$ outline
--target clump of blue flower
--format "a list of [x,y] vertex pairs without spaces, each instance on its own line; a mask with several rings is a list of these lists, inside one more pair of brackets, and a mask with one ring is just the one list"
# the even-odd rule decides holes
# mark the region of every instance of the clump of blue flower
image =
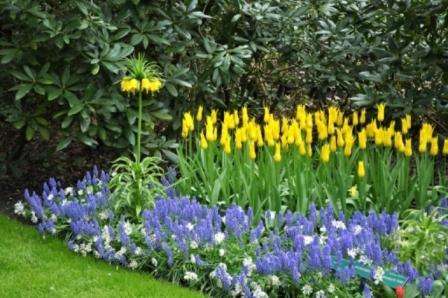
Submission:
[[[75,187],[63,188],[60,182],[52,178],[44,184],[42,194],[25,190],[26,205],[16,206],[16,211],[36,224],[41,233],[60,234],[67,236],[68,246],[72,251],[85,255],[92,254],[98,258],[132,268],[152,271],[154,275],[197,286],[213,294],[250,297],[297,296],[331,297],[335,293],[351,295],[350,289],[356,288],[367,297],[371,297],[373,288],[381,283],[386,270],[404,275],[409,283],[418,282],[421,292],[426,295],[431,292],[433,278],[420,276],[410,262],[401,263],[393,252],[384,248],[382,241],[398,229],[398,218],[396,214],[370,212],[366,215],[356,212],[349,218],[335,212],[331,206],[319,211],[312,205],[307,215],[289,212],[281,213],[266,212],[261,218],[256,218],[251,209],[245,210],[235,204],[224,210],[203,205],[192,199],[178,196],[171,187],[175,174],[162,181],[168,190],[165,198],[156,199],[154,209],[143,211],[140,218],[125,218],[113,212],[108,184],[110,178],[107,173],[94,168]],[[372,269],[368,286],[355,274],[355,262]],[[348,261],[345,266],[334,266],[344,261]]]

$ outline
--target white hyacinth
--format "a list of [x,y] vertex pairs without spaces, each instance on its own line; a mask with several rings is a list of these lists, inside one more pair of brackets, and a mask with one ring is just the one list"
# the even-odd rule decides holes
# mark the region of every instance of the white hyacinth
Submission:
[[192,223],[188,222],[186,226],[186,228],[190,231],[192,231],[194,229],[194,225]]
[[132,260],[128,265],[129,268],[133,270],[134,270],[138,267],[138,263],[134,260]]
[[323,290],[319,290],[318,293],[317,291],[315,297],[318,298],[326,298],[325,292]]
[[336,220],[333,220],[332,222],[332,226],[336,228],[337,229],[345,230],[346,228],[346,226],[344,222]]
[[193,241],[190,242],[190,248],[193,249],[197,249],[198,247],[198,243],[197,242],[193,240]]
[[219,256],[222,257],[224,256],[226,251],[225,250],[221,248],[220,250],[219,248]]
[[336,289],[335,288],[334,284],[331,283],[328,288],[328,292],[330,293],[334,293]]
[[38,221],[38,219],[34,211],[32,211],[31,214],[31,219],[32,223],[37,223]]
[[306,246],[310,245],[313,241],[314,240],[313,236],[304,235],[303,237],[305,246]]
[[308,284],[307,284],[302,287],[302,291],[304,295],[311,295],[313,291],[312,287]]
[[225,234],[221,232],[219,232],[214,235],[214,240],[216,244],[219,244],[223,242],[225,238]]
[[127,221],[126,221],[123,226],[124,226],[124,230],[125,234],[129,236],[130,234],[131,236],[132,230],[132,225]]
[[274,275],[270,275],[269,278],[269,280],[272,286],[279,286],[280,284],[280,278],[279,280],[278,276]]
[[24,215],[24,206],[22,202],[20,201],[18,201],[14,206],[14,213],[18,215]]
[[374,283],[377,285],[381,282],[383,281],[384,273],[385,273],[383,268],[381,267],[377,267],[374,273],[373,279],[374,277]]
[[186,271],[184,276],[184,280],[189,281],[196,281],[198,280],[198,276],[195,272],[187,271]]
[[157,259],[153,258],[151,258],[151,264],[155,267],[159,266],[158,265],[158,263]]
[[355,235],[357,235],[361,233],[362,229],[363,228],[359,225],[355,225],[353,229],[354,236]]

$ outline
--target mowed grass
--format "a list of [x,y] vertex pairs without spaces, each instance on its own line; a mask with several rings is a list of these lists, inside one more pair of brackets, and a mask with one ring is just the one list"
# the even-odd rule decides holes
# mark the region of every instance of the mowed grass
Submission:
[[130,271],[91,257],[84,257],[70,252],[62,240],[49,237],[45,239],[32,227],[0,215],[0,297],[168,297],[172,298],[179,297],[204,297],[200,293],[177,286],[168,282],[155,280],[148,274]]

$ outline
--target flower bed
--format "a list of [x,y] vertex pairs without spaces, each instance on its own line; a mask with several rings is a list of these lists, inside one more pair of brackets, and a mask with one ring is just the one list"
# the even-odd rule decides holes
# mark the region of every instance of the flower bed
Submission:
[[[246,211],[234,204],[222,209],[202,205],[193,199],[177,196],[170,186],[174,181],[165,181],[167,197],[157,199],[153,209],[143,211],[141,217],[125,218],[113,212],[108,183],[110,179],[108,174],[95,168],[73,187],[63,188],[59,181],[52,179],[45,183],[41,194],[25,191],[26,207],[21,203],[16,204],[16,213],[30,219],[42,234],[60,235],[66,238],[70,249],[85,256],[91,254],[98,258],[134,269],[146,270],[154,275],[187,284],[217,296],[226,295],[252,297],[290,297],[300,295],[320,297],[347,297],[360,293],[369,298],[373,293],[383,296],[389,289],[382,287],[386,274],[393,273],[404,275],[407,285],[416,284],[422,295],[429,295],[433,290],[433,280],[445,273],[436,268],[429,274],[423,277],[409,261],[400,262],[396,251],[387,250],[385,243],[394,237],[398,228],[398,215],[371,212],[367,215],[357,212],[347,219],[341,212],[337,217],[331,206],[317,211],[312,204],[306,216],[288,211],[284,213],[267,212],[256,222],[251,209]],[[361,278],[356,272],[356,263],[370,270],[370,278]]]

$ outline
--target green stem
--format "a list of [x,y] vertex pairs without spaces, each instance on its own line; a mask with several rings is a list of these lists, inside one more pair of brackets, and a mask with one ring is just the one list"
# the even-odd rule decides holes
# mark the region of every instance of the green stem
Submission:
[[138,96],[138,125],[136,151],[136,159],[137,163],[140,163],[141,159],[141,142],[142,122],[142,93],[143,92],[139,91]]

